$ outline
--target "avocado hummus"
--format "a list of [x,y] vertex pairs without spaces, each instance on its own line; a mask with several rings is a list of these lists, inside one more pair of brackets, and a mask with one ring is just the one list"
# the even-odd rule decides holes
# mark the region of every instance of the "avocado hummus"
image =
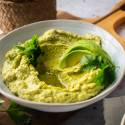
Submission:
[[61,30],[56,29],[52,29],[45,32],[42,36],[38,37],[39,36],[33,36],[32,39],[26,41],[17,45],[5,54],[5,60],[2,71],[2,75],[5,83],[12,93],[19,97],[24,99],[38,102],[55,103],[71,103],[86,100],[95,96],[108,86],[108,85],[112,83],[114,79],[114,75],[115,67],[110,58],[108,54],[102,49],[101,45],[101,41],[100,37],[95,35],[89,34],[84,36],[75,34],[75,33],[68,32]]

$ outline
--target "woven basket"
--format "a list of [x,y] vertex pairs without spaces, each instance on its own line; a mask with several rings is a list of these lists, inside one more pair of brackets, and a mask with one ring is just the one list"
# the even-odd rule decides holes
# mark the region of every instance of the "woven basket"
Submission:
[[[12,0],[10,1],[4,0],[0,0],[0,27],[3,32],[8,32],[16,28],[24,25],[30,23],[42,20],[53,19],[57,18],[56,17],[56,0],[37,0],[33,1],[29,0],[28,2],[10,2],[14,0]],[[22,1],[20,0],[15,0],[16,1]],[[21,0],[23,1],[25,0]]]

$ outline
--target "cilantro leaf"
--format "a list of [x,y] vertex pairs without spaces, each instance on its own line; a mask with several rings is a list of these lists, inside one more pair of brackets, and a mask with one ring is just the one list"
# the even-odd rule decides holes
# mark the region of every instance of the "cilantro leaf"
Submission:
[[96,58],[96,56],[92,55],[86,55],[82,56],[82,57],[80,61],[80,64],[83,65],[91,64]]
[[87,71],[97,69],[99,69],[97,68],[101,69],[100,73],[97,75],[98,76],[94,78],[94,82],[99,83],[99,82],[106,87],[115,79],[115,74],[114,70],[115,72],[115,68],[116,67],[112,66],[105,61],[105,59],[100,56],[94,56],[96,57],[90,56],[85,56],[81,58],[80,63],[82,66],[82,71]]
[[26,42],[25,44],[24,42],[24,46],[19,45],[15,46],[20,50],[22,54],[26,55],[28,57],[31,64],[36,65],[36,59],[39,55],[40,53],[40,49],[38,43],[38,36],[36,35],[34,35],[31,40]]
[[14,102],[11,102],[11,103],[8,109],[7,108],[7,112],[11,118],[16,124],[17,125],[31,125],[32,121],[32,116],[28,113],[29,109],[19,105]]

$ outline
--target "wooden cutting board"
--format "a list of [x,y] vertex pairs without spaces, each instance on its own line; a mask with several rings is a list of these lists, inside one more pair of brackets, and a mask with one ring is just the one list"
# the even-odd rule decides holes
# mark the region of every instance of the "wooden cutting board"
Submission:
[[121,44],[125,49],[125,38],[124,38],[117,33],[116,31],[117,27],[121,25],[123,23],[125,23],[125,11],[123,10],[119,10],[117,11],[103,20],[97,23],[97,25],[98,25],[106,30],[112,34]]

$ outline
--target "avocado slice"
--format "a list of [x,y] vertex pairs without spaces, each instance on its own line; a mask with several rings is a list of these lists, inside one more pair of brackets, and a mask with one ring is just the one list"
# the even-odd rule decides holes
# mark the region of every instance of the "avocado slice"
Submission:
[[61,58],[60,63],[60,67],[63,68],[70,67],[75,65],[79,63],[80,63],[81,57],[85,56],[87,53],[87,55],[91,53],[90,52],[86,50],[74,50],[68,53],[65,53],[63,57]]
[[82,49],[87,50],[91,53],[95,55],[96,56],[97,56],[101,57],[103,62],[109,64],[110,66],[114,66],[109,55],[98,45],[94,42],[93,41],[89,41],[81,40],[77,42],[79,43],[75,45],[70,51],[75,50],[73,49],[78,48],[78,45],[80,48],[80,45]]
[[97,44],[96,41],[97,40],[88,40],[85,39],[81,40],[77,42],[68,49],[65,53],[68,53],[74,50],[84,50],[82,49],[87,50],[89,50],[89,48],[88,48],[82,44],[87,43],[91,43],[89,44],[93,43],[98,46],[100,47],[101,46]]
[[82,56],[83,55],[91,55],[97,57],[95,56],[101,57],[102,60],[100,61],[104,61],[102,62],[106,63],[112,67],[114,66],[111,61],[111,59],[105,51],[98,45],[93,41],[87,40],[81,40],[76,43],[65,52],[61,58],[60,63],[60,68],[63,68],[75,65],[77,62],[78,64],[78,62]]

